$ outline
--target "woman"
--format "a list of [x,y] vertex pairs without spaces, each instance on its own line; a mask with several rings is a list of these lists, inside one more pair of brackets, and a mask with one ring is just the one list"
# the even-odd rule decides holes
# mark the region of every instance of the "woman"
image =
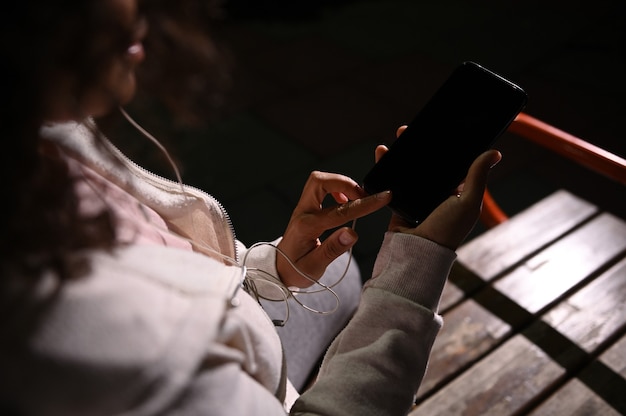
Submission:
[[[2,16],[3,88],[7,95],[2,124],[6,138],[1,167],[10,200],[3,205],[0,358],[0,405],[4,413],[32,415],[289,414],[385,415],[406,414],[423,376],[432,344],[442,322],[436,308],[457,248],[476,222],[489,169],[501,158],[496,150],[481,155],[470,169],[459,198],[453,195],[415,229],[393,216],[371,277],[359,294],[354,266],[345,261],[358,236],[352,228],[342,226],[320,242],[322,233],[384,207],[392,197],[387,191],[368,197],[354,180],[341,175],[313,171],[281,239],[246,248],[236,240],[229,219],[220,204],[204,193],[151,175],[128,160],[103,136],[95,120],[116,111],[134,97],[137,83],[135,72],[144,57],[143,41],[152,22],[151,36],[168,34],[184,41],[185,26],[174,26],[172,16],[198,17],[187,3],[127,0],[28,0],[10,3]],[[305,328],[314,321],[299,304],[303,296],[291,293],[307,287],[321,294],[310,295],[315,309],[328,306],[327,299],[315,300],[336,292],[341,306],[332,324],[306,334],[318,344],[305,352],[288,326]],[[314,384],[302,389],[307,372],[333,337]],[[327,193],[335,198],[338,207],[319,208]],[[374,154],[378,159],[387,149],[380,145]],[[304,361],[308,363],[295,371],[289,368]],[[288,305],[286,315],[274,315]],[[344,282],[330,288],[344,274]]]

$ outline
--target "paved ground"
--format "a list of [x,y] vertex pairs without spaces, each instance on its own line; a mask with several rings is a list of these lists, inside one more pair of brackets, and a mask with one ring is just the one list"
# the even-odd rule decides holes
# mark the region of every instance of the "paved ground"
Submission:
[[[181,129],[173,152],[181,162],[185,182],[201,187],[221,200],[231,216],[239,238],[247,244],[280,236],[310,170],[318,169],[344,173],[359,181],[372,164],[375,144],[392,139],[397,126],[407,122],[459,62],[473,59],[522,85],[530,96],[526,112],[626,157],[626,143],[621,126],[626,108],[624,103],[626,66],[626,5],[620,0],[573,1],[417,0],[372,0],[324,2],[268,1],[264,9],[259,1],[232,5],[233,14],[224,31],[236,63],[234,73],[235,87],[226,104],[227,111],[206,129]],[[498,145],[505,157],[491,177],[492,190],[507,211],[514,213],[562,186],[622,216],[626,216],[626,195],[624,188],[575,167],[514,137],[505,136]],[[386,224],[387,211],[359,220],[356,227],[361,237],[354,252],[366,278]]]

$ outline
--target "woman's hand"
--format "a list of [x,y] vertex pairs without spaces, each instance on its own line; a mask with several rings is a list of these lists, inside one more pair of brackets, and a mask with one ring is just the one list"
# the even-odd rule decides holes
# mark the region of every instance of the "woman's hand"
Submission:
[[[387,205],[391,199],[389,191],[370,196],[353,180],[343,175],[314,171],[310,175],[305,185],[300,199],[292,215],[286,230],[278,247],[300,271],[314,279],[319,279],[329,264],[355,244],[358,237],[355,231],[347,226],[336,230],[323,241],[319,239],[323,232],[343,225],[355,219],[371,213]],[[277,269],[282,281],[288,286],[307,287],[313,283],[295,270],[279,252],[276,263]],[[330,194],[339,205],[329,207],[322,207],[325,197]]]
[[[393,215],[389,226],[389,230],[417,235],[428,239],[451,249],[456,250],[476,224],[482,208],[483,195],[485,191],[489,170],[501,160],[502,155],[496,150],[489,150],[480,155],[469,168],[467,176],[464,182],[422,222],[415,227],[409,224],[397,215]],[[377,162],[388,149],[383,145],[379,145],[375,152],[375,158]],[[396,131],[398,136],[407,126],[403,126]],[[439,155],[431,155],[435,158]]]

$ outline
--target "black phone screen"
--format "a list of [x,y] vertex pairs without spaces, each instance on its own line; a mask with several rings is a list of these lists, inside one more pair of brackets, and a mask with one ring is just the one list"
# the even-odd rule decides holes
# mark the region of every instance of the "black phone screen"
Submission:
[[438,90],[390,147],[388,152],[379,160],[365,177],[363,184],[366,191],[371,194],[385,190],[392,190],[392,200],[389,207],[410,222],[417,223],[421,221],[452,193],[465,177],[468,169],[477,156],[492,146],[495,141],[506,129],[527,102],[527,95],[518,85],[475,63],[467,61],[461,64]]

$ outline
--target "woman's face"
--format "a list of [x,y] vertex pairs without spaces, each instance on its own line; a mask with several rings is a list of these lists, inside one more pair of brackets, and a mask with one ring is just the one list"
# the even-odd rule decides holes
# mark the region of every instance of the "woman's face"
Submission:
[[[105,0],[107,17],[115,23],[110,27],[115,27],[119,30],[109,30],[101,35],[97,41],[111,45],[106,52],[111,56],[107,60],[99,79],[86,89],[80,97],[72,97],[74,81],[71,76],[57,84],[57,89],[63,89],[52,96],[61,97],[48,108],[52,108],[52,119],[61,120],[82,118],[86,115],[96,117],[104,115],[120,105],[126,104],[134,97],[136,89],[136,68],[143,60],[145,55],[142,42],[147,32],[147,22],[138,15],[137,0]],[[118,31],[123,33],[108,33]]]
[[[135,93],[136,87],[135,71],[137,67],[144,59],[144,52],[142,41],[146,35],[147,29],[147,24],[145,20],[142,20],[138,14],[137,5],[137,0],[108,0],[112,8],[112,12],[118,16],[122,27],[127,27],[130,37],[122,45],[118,55],[115,55],[107,74],[103,80],[102,88],[113,94],[113,99],[119,102],[114,104],[124,104],[131,100]],[[104,95],[101,99],[104,108],[108,104]]]

